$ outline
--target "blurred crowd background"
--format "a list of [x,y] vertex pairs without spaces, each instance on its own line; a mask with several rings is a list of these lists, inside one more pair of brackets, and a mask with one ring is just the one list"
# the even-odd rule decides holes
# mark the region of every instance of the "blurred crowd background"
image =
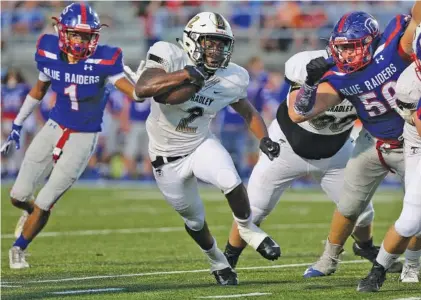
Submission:
[[[323,49],[326,45],[332,28],[340,16],[350,11],[361,10],[371,13],[377,18],[382,29],[397,13],[409,13],[413,3],[409,1],[203,1],[87,1],[96,9],[102,22],[110,25],[101,32],[100,42],[118,46],[123,49],[125,63],[135,68],[152,44],[159,40],[174,42],[176,37],[182,37],[183,28],[191,17],[201,11],[215,11],[225,16],[231,24],[236,38],[233,61],[247,68],[251,79],[248,91],[248,97],[269,124],[274,118],[281,99],[281,89],[284,79],[283,70],[285,61],[298,51],[317,49]],[[72,1],[1,1],[1,69],[2,77],[1,104],[2,141],[7,137],[14,119],[27,93],[38,77],[34,61],[35,43],[41,33],[54,33],[51,17],[56,16]],[[93,179],[103,178],[133,180],[152,180],[151,168],[147,155],[147,137],[144,124],[149,112],[150,100],[143,103],[133,103],[110,85],[108,91],[108,102],[98,149],[82,178]],[[249,133],[241,117],[228,107],[213,122],[212,129],[232,156],[241,175],[247,178],[258,157],[258,143]],[[49,91],[43,100],[39,110],[24,123],[23,149],[2,158],[2,178],[12,178],[16,175],[25,150],[33,137],[48,118],[49,109],[55,104],[55,92]]]

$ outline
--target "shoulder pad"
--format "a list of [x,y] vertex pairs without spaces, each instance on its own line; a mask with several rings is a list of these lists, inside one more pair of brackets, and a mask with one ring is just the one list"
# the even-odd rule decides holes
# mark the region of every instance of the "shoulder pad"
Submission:
[[249,84],[249,80],[250,80],[248,71],[242,67],[234,63],[229,63],[228,67],[226,69],[226,73],[225,78],[232,82],[235,85],[242,88],[247,88]]
[[421,96],[421,88],[420,83],[415,70],[416,66],[414,62],[404,70],[401,74],[397,82],[396,88],[396,92],[397,98],[403,102],[410,103],[416,103],[420,100]]
[[411,19],[411,17],[407,15],[401,14],[400,15],[396,15],[388,24],[383,32],[380,44],[382,44],[386,42],[387,44],[391,42],[395,37],[400,37],[404,30],[405,30]]
[[247,90],[249,83],[249,75],[247,71],[242,67],[234,63],[229,63],[226,69],[223,70],[219,76],[226,80],[224,81],[229,83],[227,89],[228,94],[232,95],[234,99],[242,99],[247,98]]
[[60,52],[58,45],[58,37],[54,35],[49,34],[45,34],[40,36],[37,42],[36,47],[35,61],[50,60],[56,60],[58,59],[58,55]]
[[328,58],[328,54],[326,50],[317,50],[313,51],[306,51],[300,52],[292,56],[285,64],[285,76],[289,81],[297,83],[301,85],[303,84],[307,76],[306,66],[312,59],[323,56],[323,57]]
[[122,50],[121,48],[105,45],[98,45],[96,50],[95,53],[86,60],[86,63],[91,63],[105,65],[113,65],[117,63],[118,63],[120,57],[122,57]]
[[183,59],[186,54],[180,47],[174,44],[166,42],[160,41],[151,46],[147,54],[146,68],[161,68],[169,72],[176,71],[171,69],[175,62]]

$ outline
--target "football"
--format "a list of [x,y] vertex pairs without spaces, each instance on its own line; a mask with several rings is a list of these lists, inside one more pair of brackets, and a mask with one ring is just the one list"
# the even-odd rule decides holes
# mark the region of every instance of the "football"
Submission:
[[169,105],[179,104],[183,103],[187,101],[197,93],[200,89],[198,86],[191,83],[184,83],[179,86],[174,88],[167,92],[158,96],[155,96],[154,99],[156,102],[160,103],[171,104]]

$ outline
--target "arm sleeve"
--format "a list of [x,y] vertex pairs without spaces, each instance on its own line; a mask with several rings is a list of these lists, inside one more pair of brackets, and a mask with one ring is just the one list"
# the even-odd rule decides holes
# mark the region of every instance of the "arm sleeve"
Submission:
[[38,78],[39,80],[43,82],[47,82],[51,81],[50,79],[45,73],[41,72],[40,71]]

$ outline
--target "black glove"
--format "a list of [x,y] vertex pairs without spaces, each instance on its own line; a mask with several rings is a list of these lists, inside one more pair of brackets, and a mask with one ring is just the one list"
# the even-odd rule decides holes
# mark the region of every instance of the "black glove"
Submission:
[[335,65],[335,64],[332,60],[332,62],[327,61],[324,57],[320,57],[313,59],[308,63],[306,67],[307,73],[306,84],[310,86],[312,86],[323,77],[323,76],[329,69]]
[[261,151],[267,155],[270,160],[272,160],[277,157],[279,156],[280,150],[280,145],[277,143],[273,141],[268,137],[265,137],[261,139],[259,148],[260,148]]
[[183,68],[189,73],[190,81],[190,83],[194,84],[200,87],[201,88],[204,86],[205,82],[209,77],[209,75],[205,70],[205,68],[203,64],[201,65],[194,66],[188,65]]

